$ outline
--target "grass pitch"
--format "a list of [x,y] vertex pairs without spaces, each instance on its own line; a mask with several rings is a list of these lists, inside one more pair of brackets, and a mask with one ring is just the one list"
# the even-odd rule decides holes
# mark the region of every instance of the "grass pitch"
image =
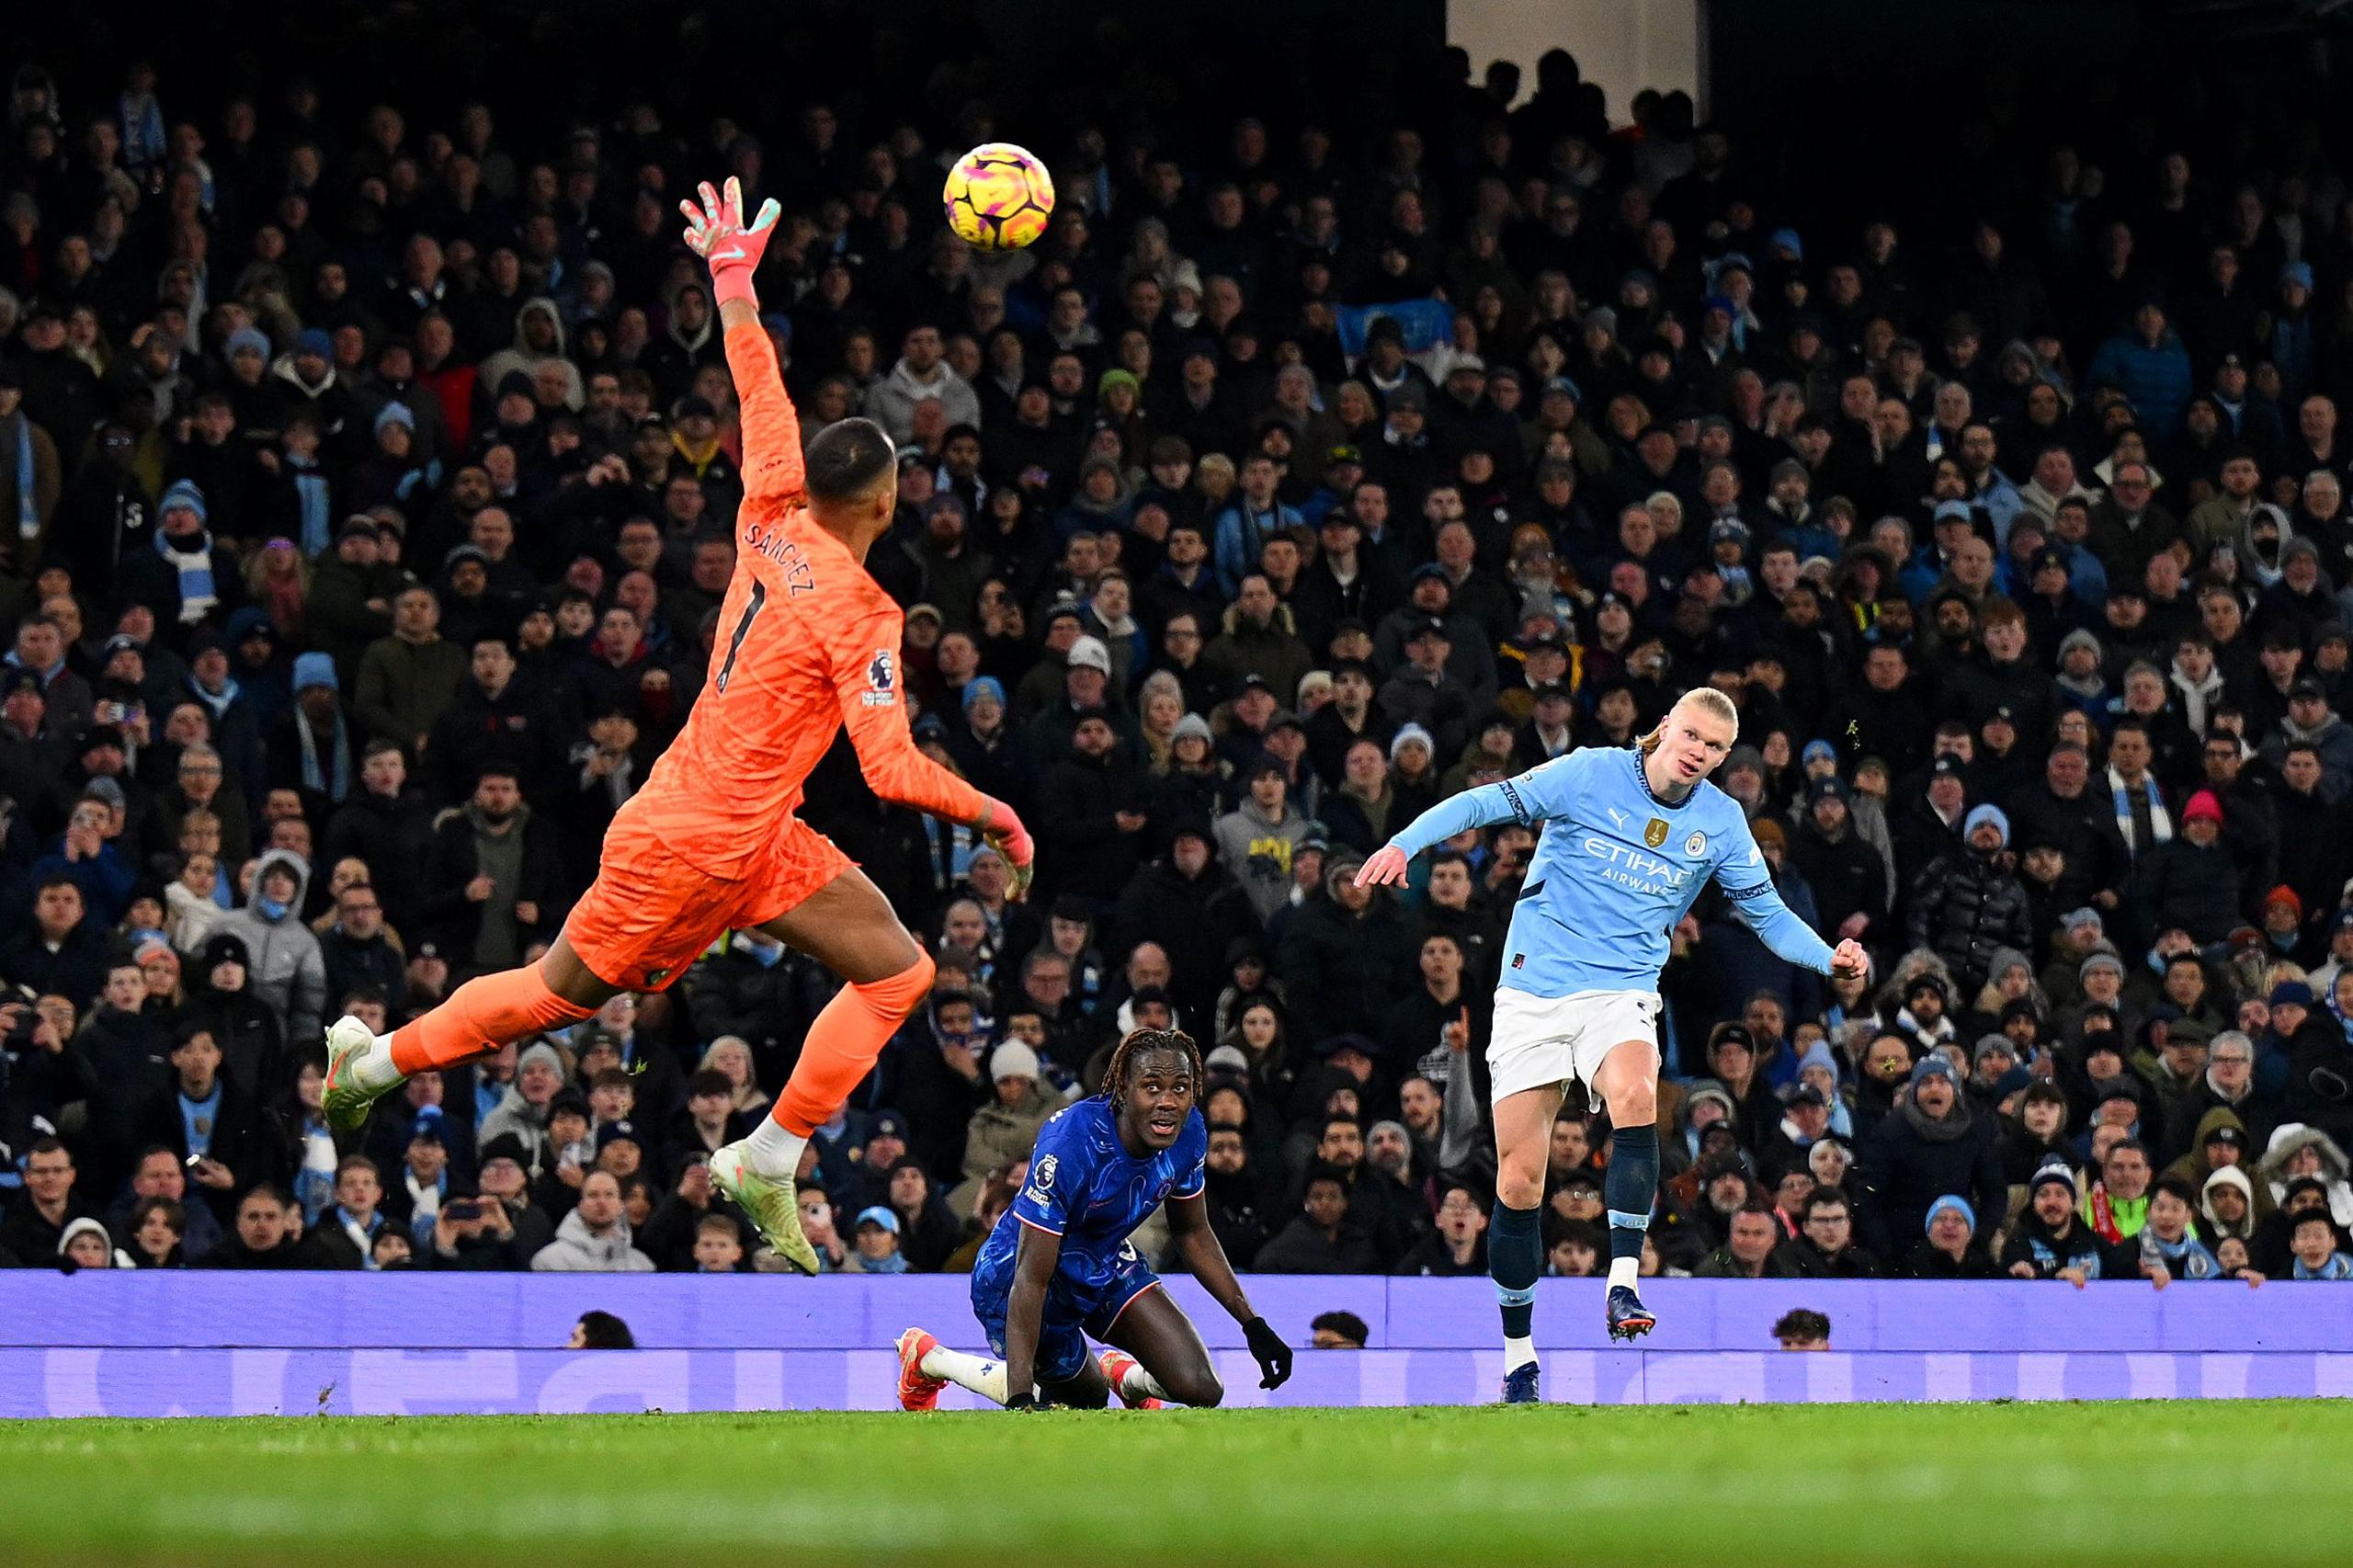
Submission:
[[308,1568],[435,1562],[722,1564],[731,1559],[982,1565],[1541,1562],[1765,1564],[1900,1563],[2344,1563],[2353,1532],[2353,1403],[2188,1403],[2102,1404],[1355,1410],[902,1415],[847,1415],[267,1419],[0,1423],[0,1562],[303,1563]]

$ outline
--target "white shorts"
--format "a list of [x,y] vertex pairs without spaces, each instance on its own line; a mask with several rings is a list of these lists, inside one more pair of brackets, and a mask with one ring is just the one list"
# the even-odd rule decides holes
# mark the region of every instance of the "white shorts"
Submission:
[[1620,989],[1587,990],[1553,999],[1501,986],[1496,991],[1488,1056],[1494,1101],[1499,1102],[1511,1094],[1578,1081],[1590,1086],[1602,1062],[1613,1048],[1631,1040],[1655,1043],[1661,1002],[1656,993]]

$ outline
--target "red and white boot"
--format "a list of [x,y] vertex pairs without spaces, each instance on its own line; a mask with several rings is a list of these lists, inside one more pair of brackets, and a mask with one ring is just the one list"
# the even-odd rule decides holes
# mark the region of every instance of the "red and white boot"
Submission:
[[1126,1375],[1140,1365],[1135,1358],[1121,1350],[1111,1349],[1102,1352],[1098,1358],[1098,1365],[1113,1391],[1126,1407],[1132,1409],[1165,1409],[1165,1401],[1155,1397],[1131,1395],[1126,1386]]
[[935,1410],[941,1392],[949,1380],[930,1376],[922,1370],[923,1358],[940,1343],[929,1332],[913,1326],[904,1331],[896,1343],[901,1368],[897,1394],[904,1410],[926,1413]]

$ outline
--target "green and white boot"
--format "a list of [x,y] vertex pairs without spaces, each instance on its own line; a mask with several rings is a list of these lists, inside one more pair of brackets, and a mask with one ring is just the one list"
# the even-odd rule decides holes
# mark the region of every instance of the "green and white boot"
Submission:
[[744,1142],[725,1145],[711,1155],[707,1165],[712,1183],[748,1215],[770,1247],[786,1262],[803,1274],[813,1277],[821,1273],[818,1255],[802,1230],[798,1211],[796,1182],[791,1178],[768,1176],[751,1169],[745,1159]]
[[381,1086],[367,1086],[357,1066],[359,1058],[378,1045],[377,1038],[365,1023],[355,1017],[346,1016],[330,1027],[325,1035],[329,1061],[323,1093],[323,1110],[329,1128],[337,1132],[354,1131],[365,1124],[372,1103],[402,1081],[396,1074]]

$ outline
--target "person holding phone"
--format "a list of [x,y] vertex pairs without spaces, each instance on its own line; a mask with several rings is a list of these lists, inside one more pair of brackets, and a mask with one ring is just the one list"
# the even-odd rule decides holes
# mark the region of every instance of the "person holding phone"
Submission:
[[522,1269],[524,1262],[517,1254],[514,1224],[505,1204],[495,1199],[451,1198],[442,1204],[431,1226],[424,1267],[455,1271],[507,1271]]
[[267,1159],[261,1112],[252,1098],[222,1074],[223,1055],[211,1028],[203,1018],[182,1020],[172,1035],[169,1056],[171,1078],[142,1100],[134,1131],[137,1145],[167,1147],[182,1159],[190,1194],[206,1201],[224,1226],[234,1220],[236,1197],[262,1173]]

